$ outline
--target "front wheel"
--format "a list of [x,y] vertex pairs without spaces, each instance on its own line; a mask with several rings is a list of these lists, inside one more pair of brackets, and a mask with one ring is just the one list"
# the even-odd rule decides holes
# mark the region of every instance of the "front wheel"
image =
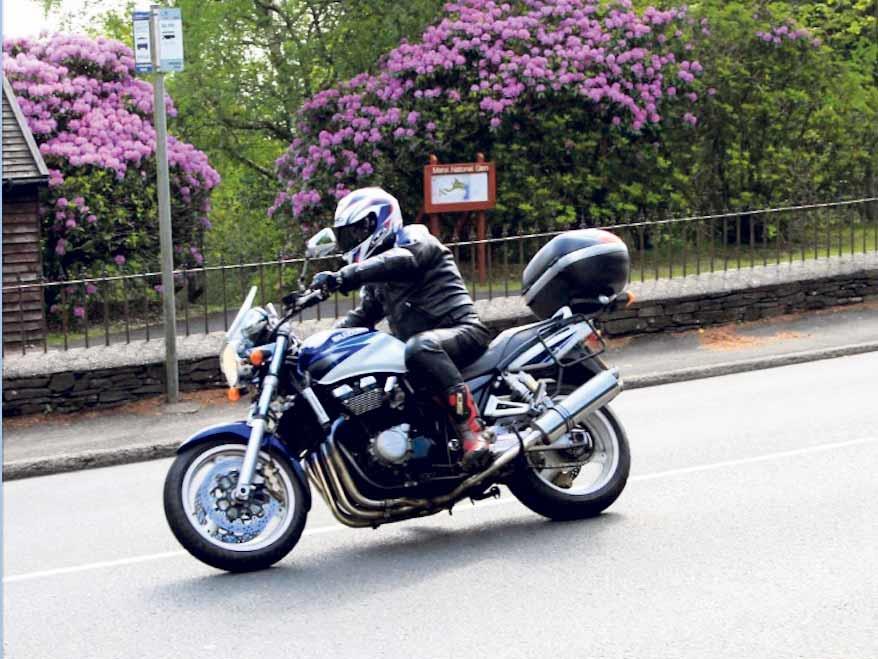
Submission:
[[164,506],[166,518],[173,533],[184,548],[201,561],[219,569],[234,572],[245,572],[267,568],[285,556],[299,540],[307,517],[305,494],[288,457],[265,451],[260,452],[250,498],[245,501],[236,500],[234,493],[246,449],[246,443],[228,437],[197,445],[179,454],[169,470],[164,487]]
[[511,491],[523,504],[536,513],[555,520],[571,520],[596,516],[613,503],[625,488],[630,468],[630,450],[625,432],[610,408],[605,406],[591,414],[572,432],[553,443],[550,447],[537,446],[538,451],[529,451],[508,484]]

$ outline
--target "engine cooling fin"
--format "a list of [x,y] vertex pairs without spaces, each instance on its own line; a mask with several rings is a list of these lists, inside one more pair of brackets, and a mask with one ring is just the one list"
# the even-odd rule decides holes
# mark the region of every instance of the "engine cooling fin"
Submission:
[[371,390],[359,393],[344,399],[342,402],[345,408],[353,415],[361,415],[381,407],[384,401],[384,393],[379,387]]

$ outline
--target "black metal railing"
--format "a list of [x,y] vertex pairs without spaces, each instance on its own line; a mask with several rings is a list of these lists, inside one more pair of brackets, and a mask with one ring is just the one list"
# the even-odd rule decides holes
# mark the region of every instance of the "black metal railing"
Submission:
[[[878,251],[878,197],[854,200],[663,219],[640,219],[603,225],[581,219],[578,226],[596,226],[616,233],[627,243],[631,256],[631,281],[646,281],[836,256]],[[160,271],[81,278],[68,281],[4,282],[3,291],[7,316],[4,353],[57,350],[163,339]],[[218,263],[176,270],[177,334],[185,336],[225,331],[251,285],[259,286],[258,303],[276,302],[295,287],[305,259],[280,257],[269,261],[248,260],[241,256],[233,261],[221,257]],[[519,294],[522,270],[540,247],[564,230],[547,231],[519,225],[514,232],[505,227],[501,234],[481,241],[452,236],[448,244],[475,299],[479,300]],[[346,297],[338,295],[306,312],[300,320],[338,317],[357,305],[356,293]],[[34,292],[41,294],[45,311],[39,320],[25,314],[26,302],[33,304]],[[341,263],[332,257],[313,260],[308,271],[337,268]]]

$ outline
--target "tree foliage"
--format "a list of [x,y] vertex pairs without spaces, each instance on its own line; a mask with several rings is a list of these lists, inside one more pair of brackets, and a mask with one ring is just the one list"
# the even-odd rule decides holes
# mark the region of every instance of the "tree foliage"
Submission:
[[[127,263],[143,268],[154,266],[158,251],[158,235],[155,180],[155,132],[152,125],[153,93],[151,84],[133,77],[132,51],[125,45],[102,37],[95,40],[78,36],[56,35],[35,40],[17,39],[4,42],[4,71],[17,95],[18,102],[50,170],[49,193],[41,205],[46,273],[51,277],[73,277],[99,273],[106,268],[115,269]],[[188,144],[169,136],[169,153],[174,237],[180,264],[198,263],[202,257],[199,248],[204,229],[209,226],[210,193],[220,180],[204,153]],[[172,116],[176,111],[169,98],[166,107]]]
[[[447,5],[444,18],[415,44],[403,44],[391,53],[376,75],[361,76],[317,94],[303,105],[290,149],[279,162],[282,189],[272,209],[310,224],[328,216],[335,199],[353,186],[380,183],[396,191],[410,218],[418,212],[422,197],[419,171],[431,151],[445,161],[471,160],[479,150],[498,162],[498,215],[501,220],[569,223],[583,214],[595,220],[618,220],[631,215],[740,208],[831,199],[844,195],[874,194],[878,132],[878,92],[867,63],[875,48],[873,3],[764,3],[705,0],[686,12],[664,4],[661,12],[647,5],[633,13],[626,2],[563,2],[470,0]],[[607,59],[629,50],[645,51],[618,71],[608,70]],[[608,84],[632,93],[633,106],[606,92]],[[540,56],[550,63],[545,72],[532,66]],[[672,20],[657,26],[653,17],[671,13]]]
[[[421,208],[421,168],[432,151],[444,161],[470,160],[479,150],[499,163],[497,220],[568,223],[583,212],[595,219],[741,208],[878,193],[878,8],[875,0],[801,2],[797,0],[700,0],[662,29],[650,24],[646,13],[677,11],[678,0],[634,0],[634,15],[629,2],[612,0],[469,0],[444,7],[440,0],[393,3],[382,0],[229,0],[222,2],[176,0],[184,15],[187,69],[169,80],[180,112],[174,123],[177,132],[206,151],[224,175],[225,185],[215,193],[213,241],[219,251],[237,252],[242,226],[254,245],[276,249],[298,233],[288,229],[327,220],[338,193],[355,185],[379,183],[400,194],[409,219]],[[605,96],[596,101],[578,91],[582,81],[568,77],[575,71],[596,79],[606,75],[582,47],[626,50],[628,40],[661,57],[672,53],[677,61],[662,64],[661,96],[654,103],[660,122],[639,116]],[[537,89],[530,79],[521,92],[512,83],[526,55],[542,57],[545,49],[552,53],[549,67],[561,88]],[[543,11],[544,34],[503,35],[507,20]],[[570,26],[591,16],[611,42],[591,45]],[[108,14],[98,30],[128,40],[129,13]],[[653,31],[630,37],[615,22],[617,16],[635,15]],[[649,71],[637,72],[627,63],[617,82],[634,84],[634,102]],[[693,79],[670,83],[683,60],[703,66]],[[397,100],[378,97],[401,83],[405,89]],[[351,118],[348,95],[358,97],[362,106]],[[282,153],[279,197],[274,161]],[[273,221],[263,213],[275,200]],[[461,10],[473,12],[458,26]],[[354,135],[338,137],[348,127]]]
[[[870,172],[876,162],[878,135],[878,89],[850,53],[872,47],[864,37],[861,43],[839,35],[849,33],[824,23],[815,26],[813,9],[820,3],[773,3],[768,5],[710,0],[699,4],[696,15],[708,26],[694,41],[697,54],[706,67],[702,83],[710,88],[694,138],[677,139],[678,164],[691,178],[691,207],[709,209],[742,208],[833,199],[846,195],[869,194]],[[851,8],[834,16],[839,25],[853,21],[859,11]]]
[[[174,4],[183,11],[186,70],[169,77],[168,85],[179,111],[174,123],[175,130],[209,154],[212,162],[223,173],[224,185],[214,194],[213,230],[209,238],[215,251],[236,254],[241,245],[240,228],[245,225],[249,241],[256,247],[269,245],[272,251],[284,244],[286,230],[264,214],[275,196],[275,162],[293,138],[295,116],[305,99],[340,80],[374,68],[380,56],[397,45],[401,39],[419,34],[441,8],[442,0],[413,0],[403,3],[378,0],[226,0],[221,2],[177,0]],[[130,5],[123,10],[105,13],[95,30],[122,40],[130,40]]]
[[498,197],[506,217],[572,220],[578,207],[598,218],[667,203],[659,191],[667,169],[660,144],[665,123],[684,131],[696,125],[694,86],[703,66],[689,56],[683,28],[688,27],[684,9],[630,11],[628,4],[573,0],[561,2],[528,1],[502,4],[481,0],[465,0],[446,5],[446,15],[414,44],[405,43],[389,53],[376,75],[364,74],[314,95],[299,111],[292,147],[278,162],[282,188],[272,209],[311,224],[330,215],[334,202],[353,187],[377,182],[395,191],[409,217],[416,215],[421,204],[420,170],[431,151],[447,162],[473,158],[481,150],[500,164]]

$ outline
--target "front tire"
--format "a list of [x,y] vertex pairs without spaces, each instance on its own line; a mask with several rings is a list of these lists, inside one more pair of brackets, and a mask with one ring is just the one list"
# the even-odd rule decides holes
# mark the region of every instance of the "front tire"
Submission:
[[[601,470],[594,482],[576,488],[576,480],[581,470],[553,468],[554,465],[569,464],[578,458],[569,451],[554,451],[532,454],[543,461],[542,465],[535,464],[531,455],[525,456],[508,484],[511,491],[530,510],[553,520],[570,520],[594,517],[611,505],[618,497],[626,485],[630,469],[630,451],[628,441],[623,428],[609,407],[605,406],[587,417],[577,429],[585,432],[591,439],[591,455],[602,453],[607,461],[606,468],[601,462]],[[569,393],[573,388],[568,386],[565,393]]]
[[167,521],[174,535],[183,547],[199,560],[218,569],[234,572],[248,572],[267,568],[288,554],[300,539],[307,517],[305,492],[287,456],[263,450],[259,456],[253,494],[247,502],[239,502],[232,497],[247,443],[235,438],[219,438],[192,447],[179,454],[171,466],[164,484],[164,508]]

